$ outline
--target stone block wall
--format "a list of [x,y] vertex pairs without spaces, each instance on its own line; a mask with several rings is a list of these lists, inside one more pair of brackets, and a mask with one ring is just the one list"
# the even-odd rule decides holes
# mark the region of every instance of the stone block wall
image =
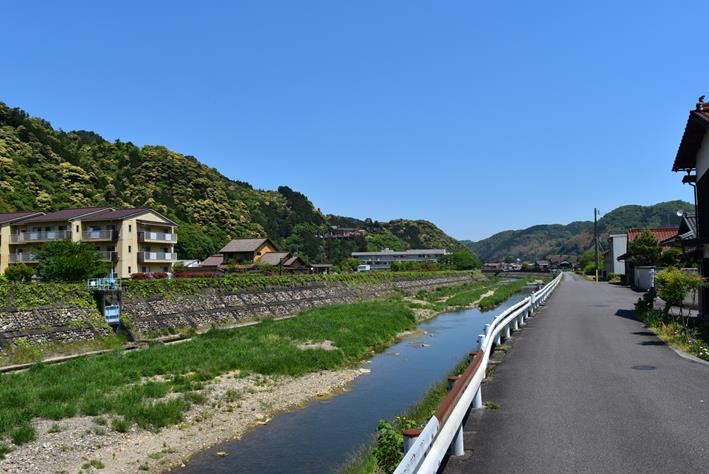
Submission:
[[[372,285],[350,286],[339,283],[315,283],[301,287],[260,289],[246,289],[230,293],[207,292],[198,296],[187,296],[177,299],[156,298],[140,300],[123,300],[122,313],[132,319],[134,338],[143,338],[184,328],[205,328],[213,326],[226,326],[257,319],[261,317],[282,317],[294,315],[301,311],[324,305],[349,303],[390,294],[397,290],[412,291],[461,284],[471,279],[468,275],[440,278],[430,278],[415,280],[394,281]],[[112,330],[101,324],[101,316],[96,308],[83,308],[64,306],[59,302],[54,306],[37,308],[24,311],[0,311],[0,351],[18,342],[20,338],[31,344],[60,343],[73,342],[103,337],[111,334]]]

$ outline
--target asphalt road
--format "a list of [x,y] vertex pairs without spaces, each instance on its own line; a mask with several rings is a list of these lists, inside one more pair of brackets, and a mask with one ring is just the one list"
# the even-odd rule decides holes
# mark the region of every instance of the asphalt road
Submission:
[[447,473],[677,473],[709,473],[709,366],[682,358],[631,317],[631,310],[639,295],[626,288],[601,283],[596,284],[568,274],[546,305],[513,340],[511,350],[483,388],[483,400],[493,401],[500,409],[473,410],[464,427],[466,455],[449,459],[442,470]]

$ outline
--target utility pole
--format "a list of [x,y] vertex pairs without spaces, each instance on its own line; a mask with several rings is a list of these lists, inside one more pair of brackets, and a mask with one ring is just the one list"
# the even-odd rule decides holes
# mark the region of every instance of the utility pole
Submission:
[[598,210],[594,207],[594,230],[595,264],[595,281],[599,283],[599,254],[598,239],[597,220]]

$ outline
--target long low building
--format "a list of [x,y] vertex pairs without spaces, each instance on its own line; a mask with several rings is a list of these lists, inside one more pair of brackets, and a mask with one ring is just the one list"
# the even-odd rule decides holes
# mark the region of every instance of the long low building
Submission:
[[19,212],[0,214],[0,274],[10,265],[16,263],[37,264],[37,250],[46,242],[61,240],[90,243],[102,256],[104,261],[110,263],[119,278],[126,278],[136,272],[169,272],[177,258],[174,248],[177,239],[175,222],[148,208],[115,209],[104,207],[65,209],[50,213],[36,212]]
[[379,269],[391,269],[391,262],[428,262],[432,263],[439,262],[442,257],[448,254],[447,249],[416,249],[401,251],[394,251],[387,248],[381,251],[375,252],[352,252],[352,257],[359,259],[361,264],[369,265],[372,270]]

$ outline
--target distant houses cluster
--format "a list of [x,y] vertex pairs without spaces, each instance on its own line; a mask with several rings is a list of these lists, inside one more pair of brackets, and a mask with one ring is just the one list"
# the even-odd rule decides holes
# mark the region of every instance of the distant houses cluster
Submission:
[[545,259],[541,259],[533,261],[524,261],[519,260],[514,262],[491,262],[483,264],[483,271],[492,272],[520,272],[525,271],[542,272],[546,272],[562,270],[572,270],[578,268],[578,258],[574,255],[550,255]]

